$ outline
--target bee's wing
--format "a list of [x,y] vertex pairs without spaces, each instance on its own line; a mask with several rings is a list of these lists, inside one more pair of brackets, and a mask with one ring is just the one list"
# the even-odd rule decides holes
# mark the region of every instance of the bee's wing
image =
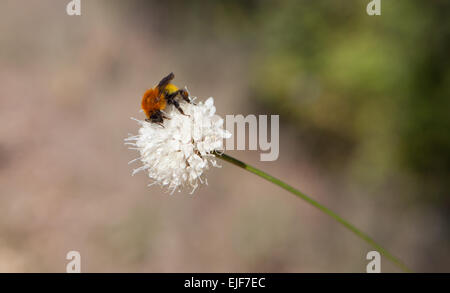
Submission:
[[161,94],[161,90],[165,88],[170,82],[170,81],[174,79],[174,75],[171,71],[171,73],[162,79],[157,86],[158,89]]

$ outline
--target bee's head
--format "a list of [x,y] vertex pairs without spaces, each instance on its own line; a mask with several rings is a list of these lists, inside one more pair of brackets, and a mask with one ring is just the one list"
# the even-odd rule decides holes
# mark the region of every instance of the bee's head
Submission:
[[161,111],[157,111],[153,113],[150,117],[151,122],[156,123],[162,123],[163,121],[163,116]]

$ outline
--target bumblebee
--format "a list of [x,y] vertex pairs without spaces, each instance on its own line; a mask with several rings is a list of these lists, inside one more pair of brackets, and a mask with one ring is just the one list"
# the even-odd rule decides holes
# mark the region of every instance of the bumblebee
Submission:
[[179,95],[185,102],[191,103],[188,92],[184,89],[178,89],[174,84],[170,83],[175,77],[173,73],[171,73],[165,77],[153,88],[146,91],[143,96],[141,106],[147,117],[145,121],[159,124],[159,125],[163,126],[164,119],[171,119],[165,115],[163,111],[167,105],[171,105],[175,106],[178,111],[182,114],[188,116],[183,111],[179,103],[176,99]]

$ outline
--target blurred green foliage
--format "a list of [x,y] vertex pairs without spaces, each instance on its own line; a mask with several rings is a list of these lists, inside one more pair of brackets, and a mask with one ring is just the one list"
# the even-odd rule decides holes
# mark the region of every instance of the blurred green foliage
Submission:
[[369,17],[364,11],[368,1],[283,1],[267,3],[260,11],[259,32],[260,37],[253,66],[253,95],[296,125],[313,152],[325,164],[347,170],[353,178],[382,185],[398,178],[399,173],[411,175],[420,192],[427,191],[427,195],[439,198],[448,194],[450,162],[450,69],[449,64],[450,40],[449,1],[414,1],[404,0],[400,1],[382,1],[382,15]]

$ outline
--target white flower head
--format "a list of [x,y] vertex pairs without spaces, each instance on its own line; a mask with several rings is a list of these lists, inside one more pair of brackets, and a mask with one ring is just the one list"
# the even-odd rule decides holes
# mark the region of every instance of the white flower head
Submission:
[[146,171],[153,182],[149,185],[157,184],[167,189],[172,193],[188,186],[192,188],[193,193],[200,183],[207,183],[206,179],[202,178],[205,170],[212,166],[218,167],[215,156],[213,152],[223,150],[223,140],[230,137],[230,133],[223,128],[223,119],[216,115],[213,97],[197,104],[182,102],[181,107],[186,115],[182,115],[174,106],[167,106],[165,113],[169,118],[164,120],[163,126],[153,123],[135,119],[141,126],[138,135],[128,137],[126,140],[131,149],[139,150],[140,157],[129,163],[139,160],[144,164],[133,171],[133,175],[140,171]]

